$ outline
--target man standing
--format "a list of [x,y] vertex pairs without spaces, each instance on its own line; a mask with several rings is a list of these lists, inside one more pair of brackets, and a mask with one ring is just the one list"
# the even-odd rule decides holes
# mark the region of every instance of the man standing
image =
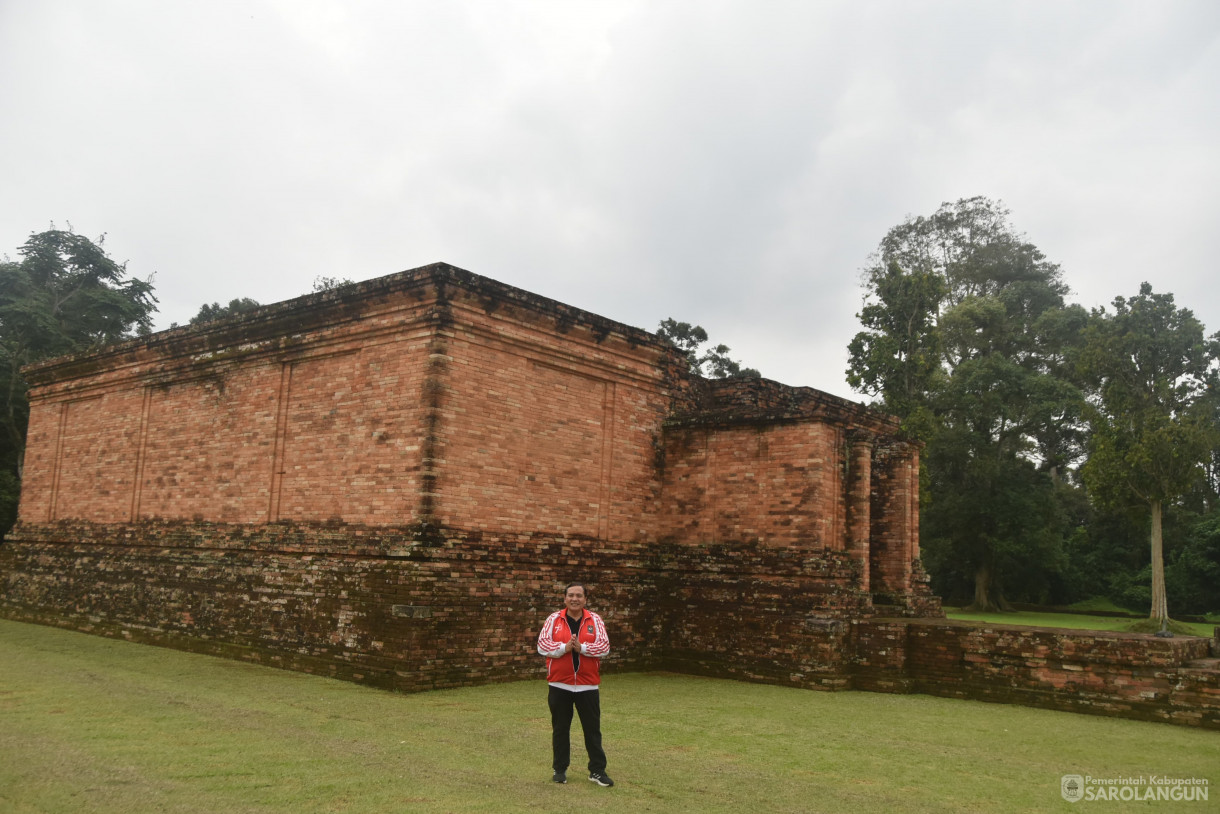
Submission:
[[599,684],[599,660],[609,652],[609,639],[601,616],[586,609],[586,591],[583,583],[573,582],[565,590],[565,608],[550,615],[540,630],[537,647],[539,653],[547,658],[549,692],[548,703],[551,712],[554,782],[566,784],[566,773],[570,760],[570,728],[574,707],[580,719],[588,758],[589,780],[605,787],[613,786],[613,781],[605,773],[606,757],[601,745]]

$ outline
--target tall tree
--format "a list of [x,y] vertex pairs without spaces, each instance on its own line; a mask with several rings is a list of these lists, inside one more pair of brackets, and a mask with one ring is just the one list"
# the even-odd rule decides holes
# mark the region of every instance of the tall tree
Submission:
[[673,344],[686,355],[692,373],[710,378],[746,377],[759,378],[761,374],[753,368],[742,367],[741,363],[732,359],[728,355],[730,348],[723,343],[707,349],[701,348],[710,339],[705,329],[697,325],[666,319],[659,324],[657,335]]
[[1214,364],[1220,356],[1220,333],[1208,340],[1203,327],[1190,310],[1176,308],[1172,294],[1156,294],[1145,281],[1136,297],[1114,299],[1112,314],[1100,308],[1093,313],[1078,365],[1091,390],[1085,411],[1091,428],[1088,459],[1081,472],[1088,489],[1101,503],[1120,506],[1136,501],[1146,507],[1149,516],[1152,592],[1150,618],[1166,623],[1169,619],[1164,569],[1162,521],[1165,507],[1205,478],[1205,467],[1220,441],[1215,406],[1208,394]]
[[886,410],[902,418],[905,430],[914,437],[927,438],[936,424],[930,409],[930,396],[942,385],[941,337],[937,321],[949,288],[943,276],[930,269],[904,271],[895,260],[889,260],[883,273],[873,275],[870,282],[875,300],[865,303],[858,317],[866,330],[857,334],[849,345],[848,383],[856,390],[878,398]]
[[32,235],[18,251],[21,260],[0,262],[0,411],[0,531],[7,531],[15,519],[28,415],[27,388],[20,371],[23,366],[55,356],[72,353],[151,331],[151,316],[157,309],[151,281],[127,278],[125,266],[114,261],[104,251],[102,238],[94,241],[73,232],[53,229]]
[[1064,348],[1079,332],[1087,315],[1063,301],[1068,291],[1059,268],[1011,227],[1004,205],[980,196],[943,205],[933,215],[910,218],[887,233],[864,271],[865,301],[859,317],[864,328],[849,345],[848,381],[859,391],[880,397],[881,406],[901,418],[908,432],[929,444],[923,459],[925,551],[939,589],[954,594],[972,590],[976,607],[990,609],[1005,607],[1005,579],[1027,593],[1038,590],[1049,571],[1059,568],[1062,514],[1056,506],[1055,475],[1078,455],[1071,429],[1079,392],[1064,375]]

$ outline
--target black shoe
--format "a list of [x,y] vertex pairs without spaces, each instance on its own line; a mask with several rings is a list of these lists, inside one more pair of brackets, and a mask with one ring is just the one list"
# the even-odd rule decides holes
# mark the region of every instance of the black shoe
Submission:
[[552,778],[553,782],[561,784],[565,784],[567,783],[565,771],[555,771]]
[[589,780],[603,787],[610,787],[614,785],[614,783],[610,777],[604,773],[595,772],[591,772],[589,776]]

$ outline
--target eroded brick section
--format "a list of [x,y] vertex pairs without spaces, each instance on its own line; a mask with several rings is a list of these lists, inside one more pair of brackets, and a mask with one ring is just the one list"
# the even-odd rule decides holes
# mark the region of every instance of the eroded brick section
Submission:
[[1218,642],[1192,637],[1159,638],[1152,635],[972,624],[927,620],[878,620],[855,623],[856,667],[852,682],[860,689],[896,692],[913,692],[1158,721],[1220,729],[1220,672],[1207,657]]
[[869,557],[870,589],[878,603],[905,607],[919,597],[912,592],[912,587],[927,580],[919,563],[918,516],[918,449],[909,443],[888,441],[877,446],[871,462],[871,488]]

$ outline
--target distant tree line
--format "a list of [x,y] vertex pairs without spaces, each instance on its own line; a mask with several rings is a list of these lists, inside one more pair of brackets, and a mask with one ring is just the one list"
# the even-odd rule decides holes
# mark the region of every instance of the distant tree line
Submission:
[[1145,282],[1137,293],[1090,312],[1071,302],[1062,270],[1013,228],[1003,204],[979,196],[944,205],[929,216],[912,217],[888,231],[863,272],[864,304],[858,316],[863,328],[849,344],[848,383],[902,420],[906,434],[926,444],[921,461],[921,548],[937,594],[985,610],[1007,609],[1012,601],[1060,605],[1101,598],[1125,608],[1148,608],[1152,619],[1220,610],[1220,397],[1217,388],[1220,334],[1209,336],[1193,313]]

